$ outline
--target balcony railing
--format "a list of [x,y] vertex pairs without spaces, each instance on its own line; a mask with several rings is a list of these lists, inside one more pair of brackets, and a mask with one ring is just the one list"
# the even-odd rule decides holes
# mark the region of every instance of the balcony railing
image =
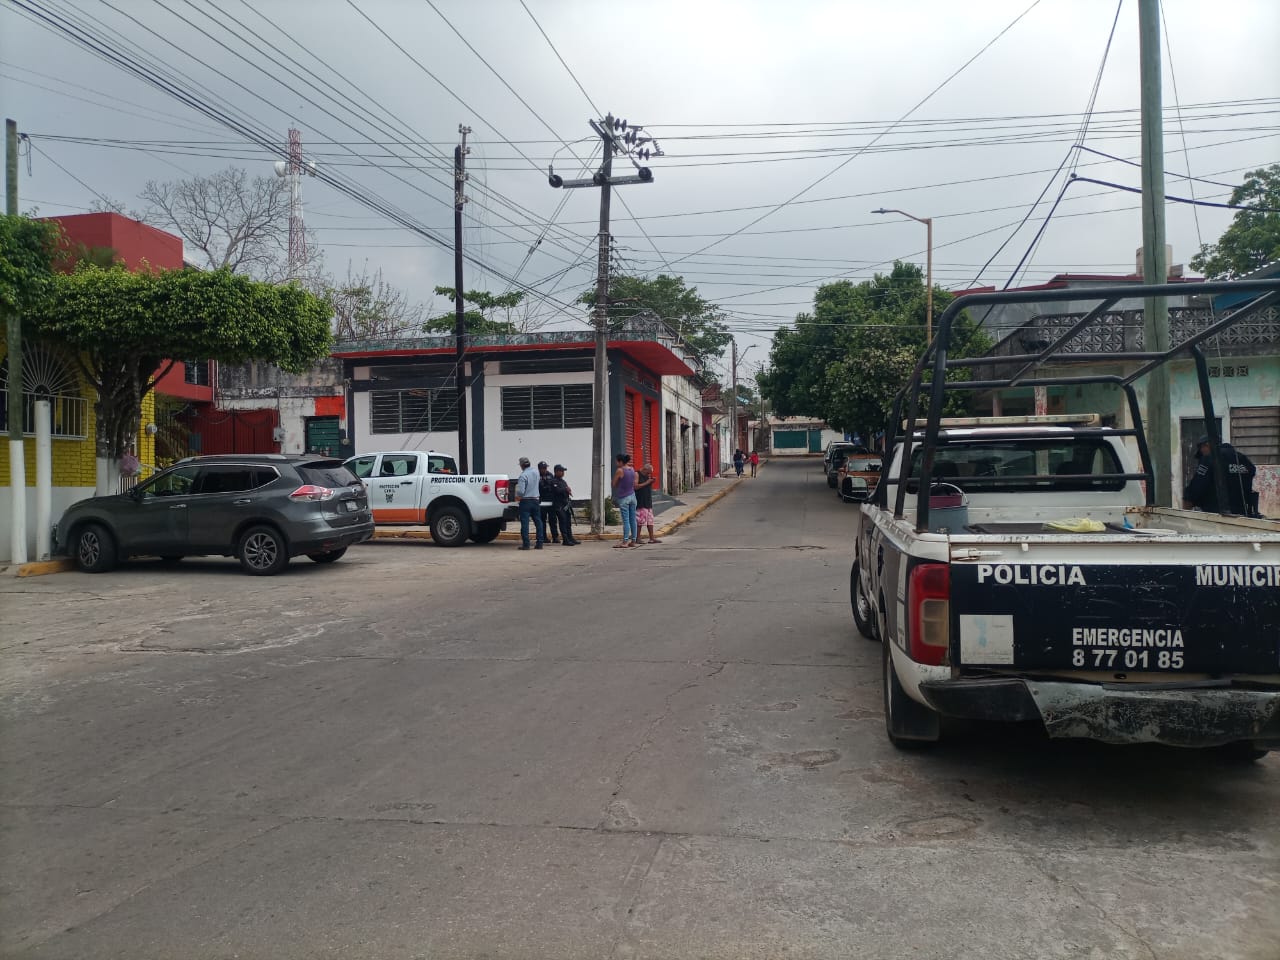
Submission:
[[[24,393],[22,427],[24,436],[34,437],[36,433],[35,412],[35,401],[46,400],[50,402],[51,412],[51,434],[54,439],[71,439],[82,440],[87,438],[88,414],[88,401],[85,397],[75,396],[53,396]],[[0,411],[4,410],[5,404],[0,401]],[[0,422],[6,414],[0,413]]]

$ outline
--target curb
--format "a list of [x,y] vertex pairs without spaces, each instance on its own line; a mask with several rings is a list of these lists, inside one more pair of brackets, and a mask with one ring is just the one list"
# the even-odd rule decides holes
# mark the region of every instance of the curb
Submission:
[[[691,521],[727,495],[748,478],[745,476],[736,480],[685,514],[659,527],[655,525],[655,536],[665,536]],[[426,530],[410,530],[376,529],[372,539],[397,540],[432,540],[430,532]],[[610,532],[597,535],[589,532],[575,532],[575,536],[581,541],[600,541],[621,540],[621,534]],[[504,531],[492,542],[518,542],[520,538],[518,532]]]
[[73,561],[68,557],[44,561],[34,561],[19,565],[14,575],[19,578],[40,576],[68,572],[75,570]]

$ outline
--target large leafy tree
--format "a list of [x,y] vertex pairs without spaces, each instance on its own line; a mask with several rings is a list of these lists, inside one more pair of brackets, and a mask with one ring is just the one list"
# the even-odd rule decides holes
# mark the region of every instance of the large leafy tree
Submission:
[[[472,308],[464,311],[464,327],[468,335],[475,336],[513,335],[520,332],[520,328],[512,318],[512,312],[518,308],[524,298],[522,290],[497,295],[484,291],[465,291],[463,295],[464,304],[470,304]],[[424,332],[447,335],[456,332],[456,312],[450,312],[429,319],[423,326]],[[436,286],[435,293],[452,301],[456,298],[455,287]]]
[[[817,416],[838,429],[870,433],[882,427],[895,394],[904,385],[926,344],[926,289],[921,269],[911,264],[895,263],[890,273],[859,284],[843,281],[824,285],[816,291],[813,313],[798,315],[795,326],[782,328],[775,334],[768,368],[758,379],[761,390],[779,416]],[[990,342],[964,314],[954,327],[952,356],[974,356],[989,350]],[[953,298],[947,291],[934,288],[935,319]],[[963,406],[963,398],[953,402],[953,407]]]
[[[649,311],[673,329],[702,365],[713,359],[721,357],[732,338],[717,307],[697,294],[696,288],[686,286],[683,277],[665,275],[649,278],[622,275],[611,278],[609,290],[609,319],[611,324],[622,326],[628,319]],[[595,304],[596,296],[594,288],[580,295],[579,302],[588,305]]]
[[1270,263],[1280,260],[1280,163],[1248,173],[1243,183],[1232,191],[1230,203],[1248,208],[1239,211],[1216,244],[1205,244],[1190,262],[1192,267],[1211,279],[1234,279],[1248,274]]
[[275,285],[236,275],[226,269],[209,272],[185,270],[132,273],[121,267],[105,268],[83,263],[74,273],[52,276],[40,301],[28,313],[33,334],[66,347],[79,361],[86,377],[97,390],[97,455],[117,458],[138,432],[142,400],[175,361],[168,358],[199,357],[231,363],[261,360],[298,373],[327,354],[331,343],[328,303],[293,284]]

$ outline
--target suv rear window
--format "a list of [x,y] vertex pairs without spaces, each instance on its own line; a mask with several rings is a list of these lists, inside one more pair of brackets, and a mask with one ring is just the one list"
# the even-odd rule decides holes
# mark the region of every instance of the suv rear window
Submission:
[[357,476],[339,460],[319,460],[297,465],[298,473],[305,483],[331,488],[349,487],[361,483]]

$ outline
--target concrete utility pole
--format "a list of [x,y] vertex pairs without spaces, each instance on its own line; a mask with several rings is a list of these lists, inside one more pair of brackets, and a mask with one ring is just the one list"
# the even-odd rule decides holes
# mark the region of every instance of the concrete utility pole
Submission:
[[[1143,258],[1143,278],[1145,283],[1166,283],[1168,274],[1166,251],[1159,0],[1138,0],[1140,49]],[[1151,454],[1156,505],[1169,507],[1172,502],[1171,462],[1172,456],[1168,369],[1161,365],[1146,375],[1146,433]],[[1167,297],[1153,297],[1144,300],[1144,349],[1149,352],[1169,350],[1170,344]]]
[[738,449],[737,408],[737,371],[738,359],[736,339],[731,341],[731,390],[730,407],[731,441],[734,452]]
[[[11,507],[11,540],[10,559],[15,565],[27,562],[26,511],[26,478],[23,433],[23,357],[20,315],[16,309],[5,317],[7,326],[8,390],[8,406],[7,423],[9,440]],[[10,216],[18,216],[18,134],[16,120],[6,118],[6,213]]]
[[454,240],[455,275],[455,308],[456,312],[455,331],[456,349],[455,376],[458,441],[458,468],[463,475],[470,472],[468,459],[466,385],[464,376],[466,341],[465,314],[463,291],[463,265],[462,242],[463,209],[467,199],[464,191],[466,179],[465,166],[465,157],[469,151],[466,145],[466,138],[472,129],[460,124],[461,143],[454,150],[455,167]]
[[[548,176],[551,187],[568,189],[597,186],[601,189],[598,242],[597,284],[593,320],[595,330],[591,486],[591,531],[596,534],[602,533],[604,518],[604,499],[606,404],[608,389],[607,351],[611,188],[616,185],[653,182],[652,172],[636,160],[663,155],[655,140],[640,132],[644,129],[608,114],[601,121],[589,121],[592,128],[602,141],[603,159],[601,167],[591,179],[564,180],[549,167]],[[626,155],[637,168],[636,176],[612,177],[612,160],[615,153]]]

